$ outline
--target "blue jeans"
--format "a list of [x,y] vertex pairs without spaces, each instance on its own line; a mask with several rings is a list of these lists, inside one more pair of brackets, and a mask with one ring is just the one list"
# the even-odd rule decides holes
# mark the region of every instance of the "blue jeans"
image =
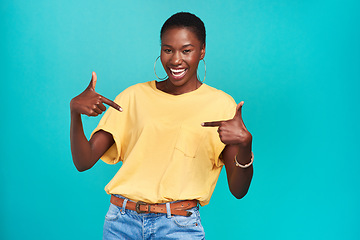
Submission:
[[189,239],[205,239],[205,233],[200,221],[199,207],[197,206],[187,211],[192,212],[192,215],[188,217],[175,215],[171,215],[169,204],[167,204],[167,214],[155,213],[141,213],[139,214],[135,211],[125,209],[127,201],[131,201],[121,196],[117,195],[115,196],[125,199],[123,207],[119,207],[115,205],[111,204],[105,218],[105,222],[103,232],[103,240],[134,239],[138,240],[143,239],[180,239],[184,240]]

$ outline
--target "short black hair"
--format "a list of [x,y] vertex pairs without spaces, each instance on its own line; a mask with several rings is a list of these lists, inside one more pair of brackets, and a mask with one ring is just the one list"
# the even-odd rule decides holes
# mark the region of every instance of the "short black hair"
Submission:
[[201,43],[201,44],[205,44],[206,42],[206,33],[204,24],[200,18],[193,14],[188,12],[178,12],[166,20],[161,29],[160,36],[160,40],[165,32],[169,29],[175,27],[180,27],[189,28],[197,37]]

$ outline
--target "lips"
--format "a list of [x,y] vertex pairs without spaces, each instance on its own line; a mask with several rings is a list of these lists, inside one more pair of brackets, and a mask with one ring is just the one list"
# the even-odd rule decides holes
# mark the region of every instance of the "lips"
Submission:
[[178,79],[176,80],[180,79],[185,76],[185,75],[187,71],[187,69],[185,68],[179,68],[177,69],[173,68],[169,68],[172,75],[174,79]]

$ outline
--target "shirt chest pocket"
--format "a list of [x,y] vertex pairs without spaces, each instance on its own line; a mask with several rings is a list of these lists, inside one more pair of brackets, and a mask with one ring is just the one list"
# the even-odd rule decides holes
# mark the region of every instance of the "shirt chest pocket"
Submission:
[[181,126],[180,130],[178,134],[175,146],[175,150],[179,152],[177,153],[185,157],[192,158],[196,158],[197,155],[200,147],[203,142],[205,134],[203,133],[205,133],[201,127],[197,128],[193,128],[185,126]]

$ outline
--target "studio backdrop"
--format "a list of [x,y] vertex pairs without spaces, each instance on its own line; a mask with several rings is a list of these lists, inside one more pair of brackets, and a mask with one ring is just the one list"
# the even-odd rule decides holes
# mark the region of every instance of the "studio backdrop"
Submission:
[[[91,72],[96,71],[98,78],[96,91],[112,100],[123,90],[131,85],[156,79],[153,70],[154,61],[160,54],[160,28],[165,20],[177,11],[190,11],[204,20],[207,32],[206,53],[206,84],[222,90],[233,96],[236,102],[245,101],[242,111],[246,126],[253,136],[254,176],[248,194],[241,200],[235,199],[229,192],[224,169],[221,174],[210,204],[200,209],[207,239],[360,239],[359,142],[360,22],[360,3],[354,0],[312,1],[261,0],[247,1],[129,1],[111,0],[45,1],[5,0],[0,2],[0,26],[1,130],[1,159],[0,238],[12,240],[23,239],[101,239],[103,222],[109,205],[109,197],[103,188],[122,165],[107,165],[100,160],[90,171],[78,173],[72,162],[69,133],[70,123],[69,101],[85,89],[91,78]],[[84,129],[88,137],[99,121],[100,117],[83,117]],[[199,77],[203,78],[204,68],[199,64]]]

